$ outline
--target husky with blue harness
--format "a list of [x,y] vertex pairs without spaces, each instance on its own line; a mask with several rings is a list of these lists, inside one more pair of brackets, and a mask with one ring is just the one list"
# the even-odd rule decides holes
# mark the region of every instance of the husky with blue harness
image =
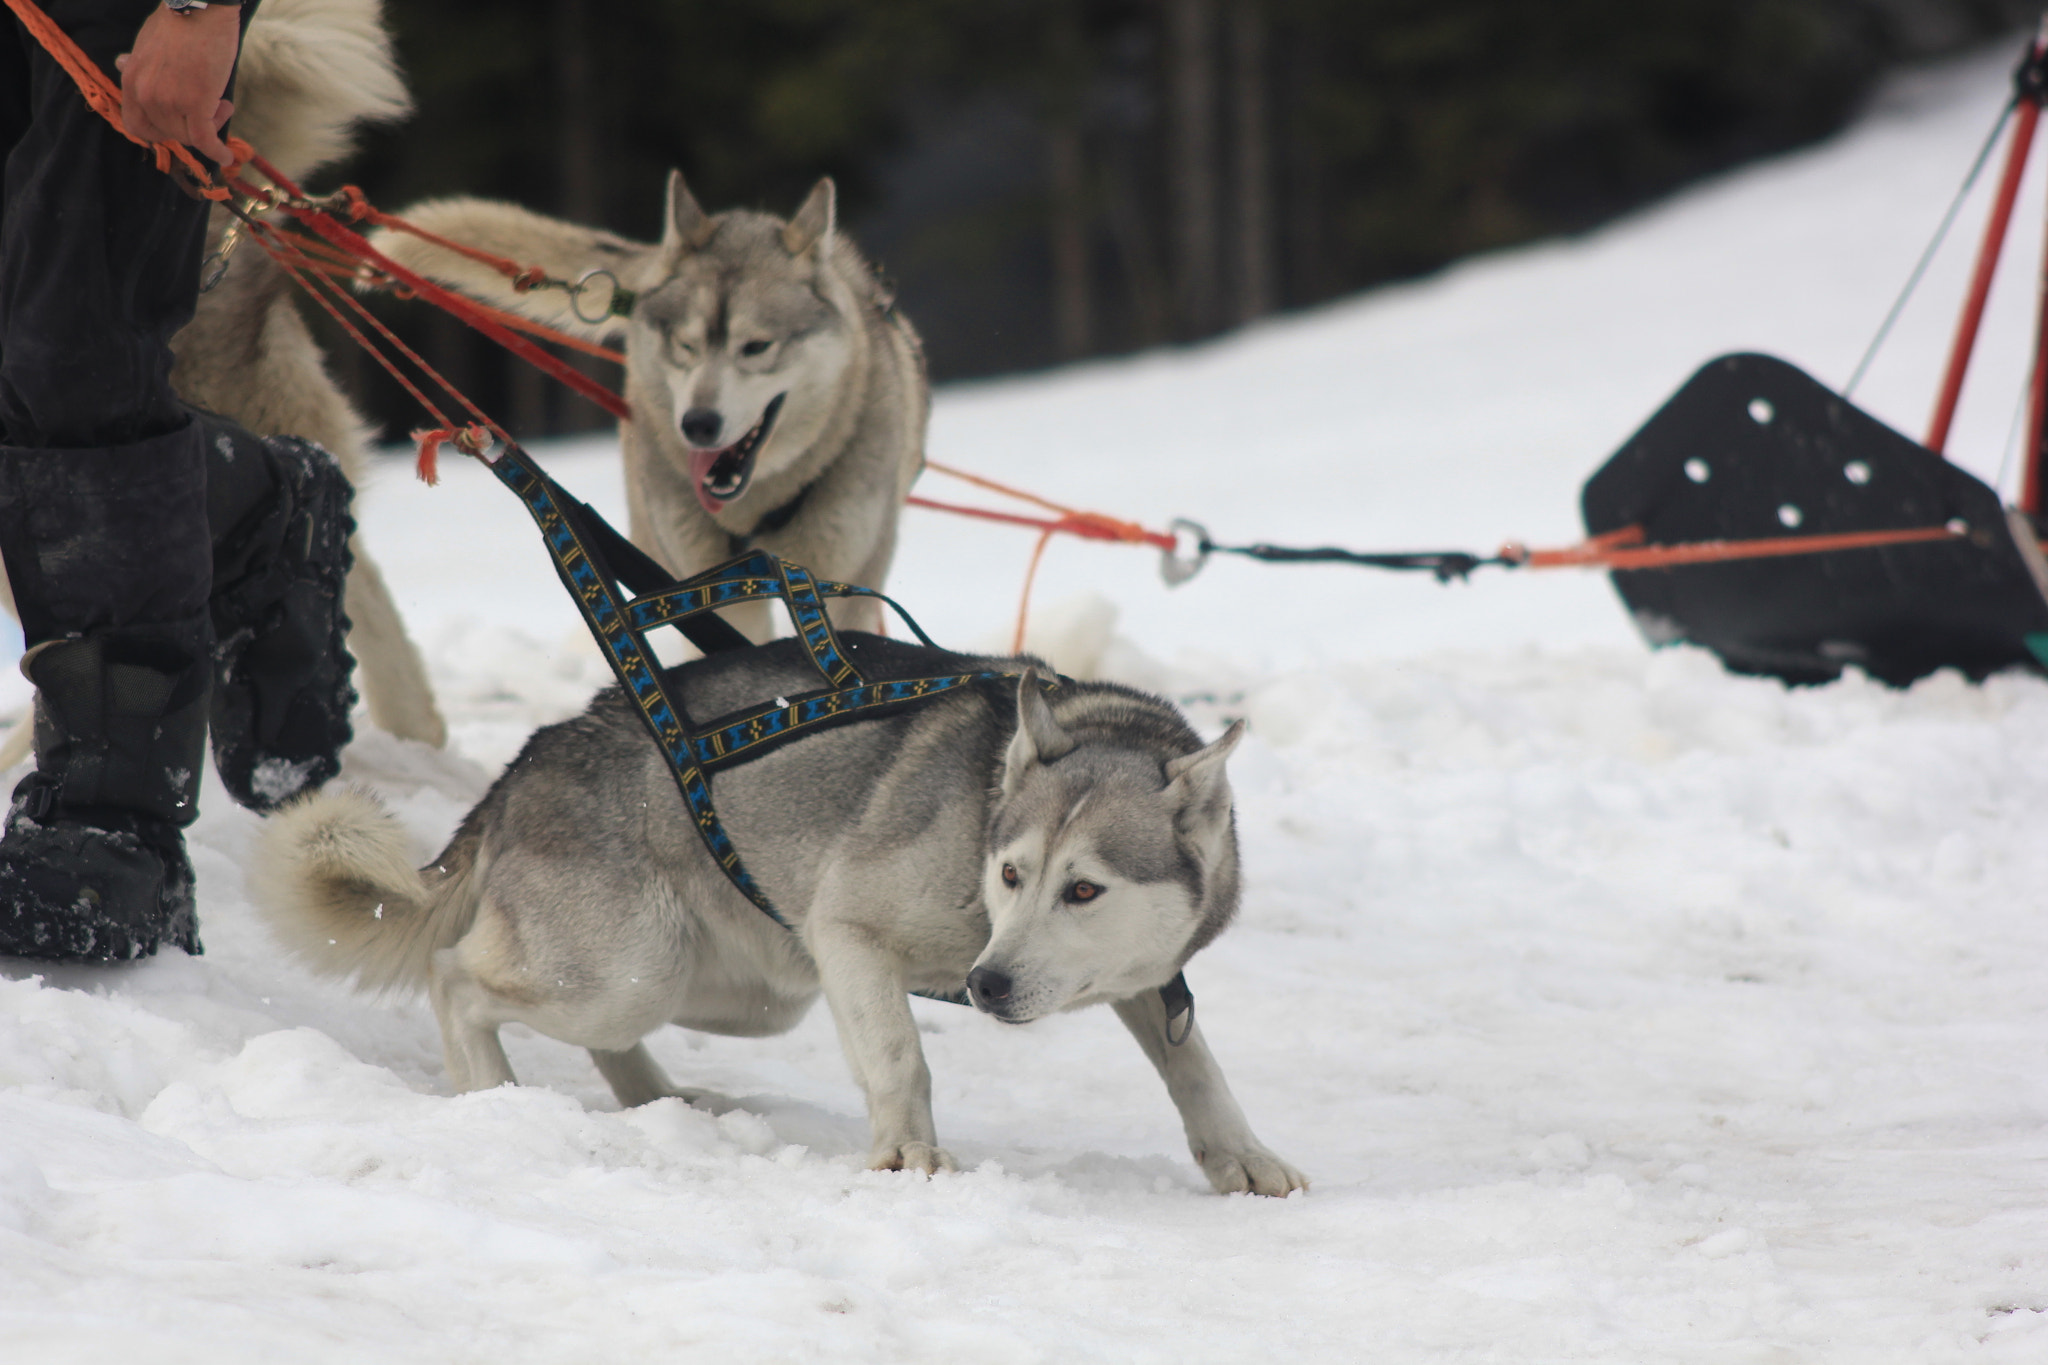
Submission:
[[[562,574],[622,680],[576,718],[538,731],[437,857],[421,868],[401,826],[366,793],[330,790],[272,819],[254,869],[257,898],[288,945],[319,969],[371,990],[425,987],[440,1019],[452,1083],[464,1091],[513,1081],[497,1030],[512,1021],[588,1049],[623,1105],[669,1096],[718,1103],[667,1079],[640,1041],[663,1024],[755,1037],[790,1030],[822,992],[867,1100],[875,1169],[951,1170],[932,1123],[929,1076],[907,993],[960,998],[1008,1024],[1109,1003],[1162,1075],[1198,1163],[1216,1189],[1284,1196],[1307,1181],[1255,1138],[1205,1043],[1180,969],[1231,920],[1239,901],[1237,845],[1225,764],[1242,724],[1207,746],[1168,702],[1123,687],[1056,679],[1033,659],[979,657],[832,628],[821,599],[870,591],[816,580],[761,551],[674,585],[512,448],[493,467],[535,513]],[[725,647],[718,607],[777,598],[790,608],[798,636],[757,647]],[[645,632],[673,623],[714,653],[669,670],[654,667]],[[641,596],[626,599],[613,584],[638,580]]]

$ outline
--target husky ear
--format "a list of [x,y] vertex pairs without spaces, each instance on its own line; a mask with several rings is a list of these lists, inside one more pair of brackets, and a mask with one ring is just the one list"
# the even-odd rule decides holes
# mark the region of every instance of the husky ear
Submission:
[[1217,807],[1228,808],[1230,795],[1225,773],[1225,760],[1241,740],[1246,730],[1246,722],[1241,719],[1236,721],[1216,741],[1197,751],[1168,761],[1164,767],[1167,795],[1185,815],[1196,819],[1215,818],[1222,813]]
[[712,220],[693,195],[679,170],[672,170],[668,180],[666,210],[662,246],[676,252],[693,250],[703,245],[712,231]]
[[1017,726],[1006,755],[1002,789],[1006,796],[1013,794],[1022,778],[1032,767],[1057,760],[1075,747],[1073,740],[1058,724],[1045,700],[1036,668],[1027,668],[1019,682],[1017,697]]
[[782,231],[782,242],[792,256],[800,257],[813,252],[821,263],[829,258],[831,241],[836,221],[836,187],[831,177],[824,177],[816,184]]

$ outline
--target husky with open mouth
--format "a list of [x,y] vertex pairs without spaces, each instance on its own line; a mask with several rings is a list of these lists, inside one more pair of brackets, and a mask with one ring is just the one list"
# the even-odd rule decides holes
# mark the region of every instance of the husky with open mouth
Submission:
[[[632,539],[680,578],[697,573],[750,548],[763,547],[829,578],[881,589],[892,558],[899,510],[922,464],[929,395],[920,340],[866,260],[836,228],[834,182],[821,179],[789,220],[743,209],[708,215],[676,172],[671,174],[663,240],[644,244],[493,201],[459,197],[416,204],[402,215],[431,232],[542,268],[555,279],[587,282],[578,296],[556,289],[515,291],[501,275],[419,237],[388,233],[376,239],[381,251],[443,284],[596,341],[623,338],[628,359],[625,392],[634,416],[621,427]],[[832,603],[835,622],[863,630],[880,625],[875,602],[856,599]],[[770,619],[765,603],[729,613],[756,640],[767,638]]]

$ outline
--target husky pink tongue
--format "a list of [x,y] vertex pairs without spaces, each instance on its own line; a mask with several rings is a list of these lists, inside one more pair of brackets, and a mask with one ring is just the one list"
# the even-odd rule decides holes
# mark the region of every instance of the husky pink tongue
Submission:
[[707,488],[706,482],[714,465],[730,451],[731,447],[710,450],[691,448],[689,452],[689,463],[691,484],[700,503],[708,513],[716,515],[726,504],[726,500],[715,497]]

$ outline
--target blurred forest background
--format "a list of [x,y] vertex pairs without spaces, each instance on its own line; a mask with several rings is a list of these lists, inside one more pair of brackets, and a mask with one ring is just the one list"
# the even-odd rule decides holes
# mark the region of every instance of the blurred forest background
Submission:
[[[842,224],[897,285],[940,380],[983,376],[1213,335],[1253,319],[1435,269],[1463,255],[1591,226],[1709,173],[1819,138],[1843,125],[1885,70],[2021,29],[2040,9],[2026,0],[401,0],[388,8],[419,110],[408,125],[372,136],[350,174],[385,208],[449,192],[496,196],[638,237],[658,235],[664,173],[679,166],[706,207],[755,206],[787,214],[821,173],[838,179]],[[426,310],[390,306],[389,313],[446,372],[528,436],[605,424],[603,415]],[[407,402],[337,345],[337,363],[392,432],[414,424]]]

